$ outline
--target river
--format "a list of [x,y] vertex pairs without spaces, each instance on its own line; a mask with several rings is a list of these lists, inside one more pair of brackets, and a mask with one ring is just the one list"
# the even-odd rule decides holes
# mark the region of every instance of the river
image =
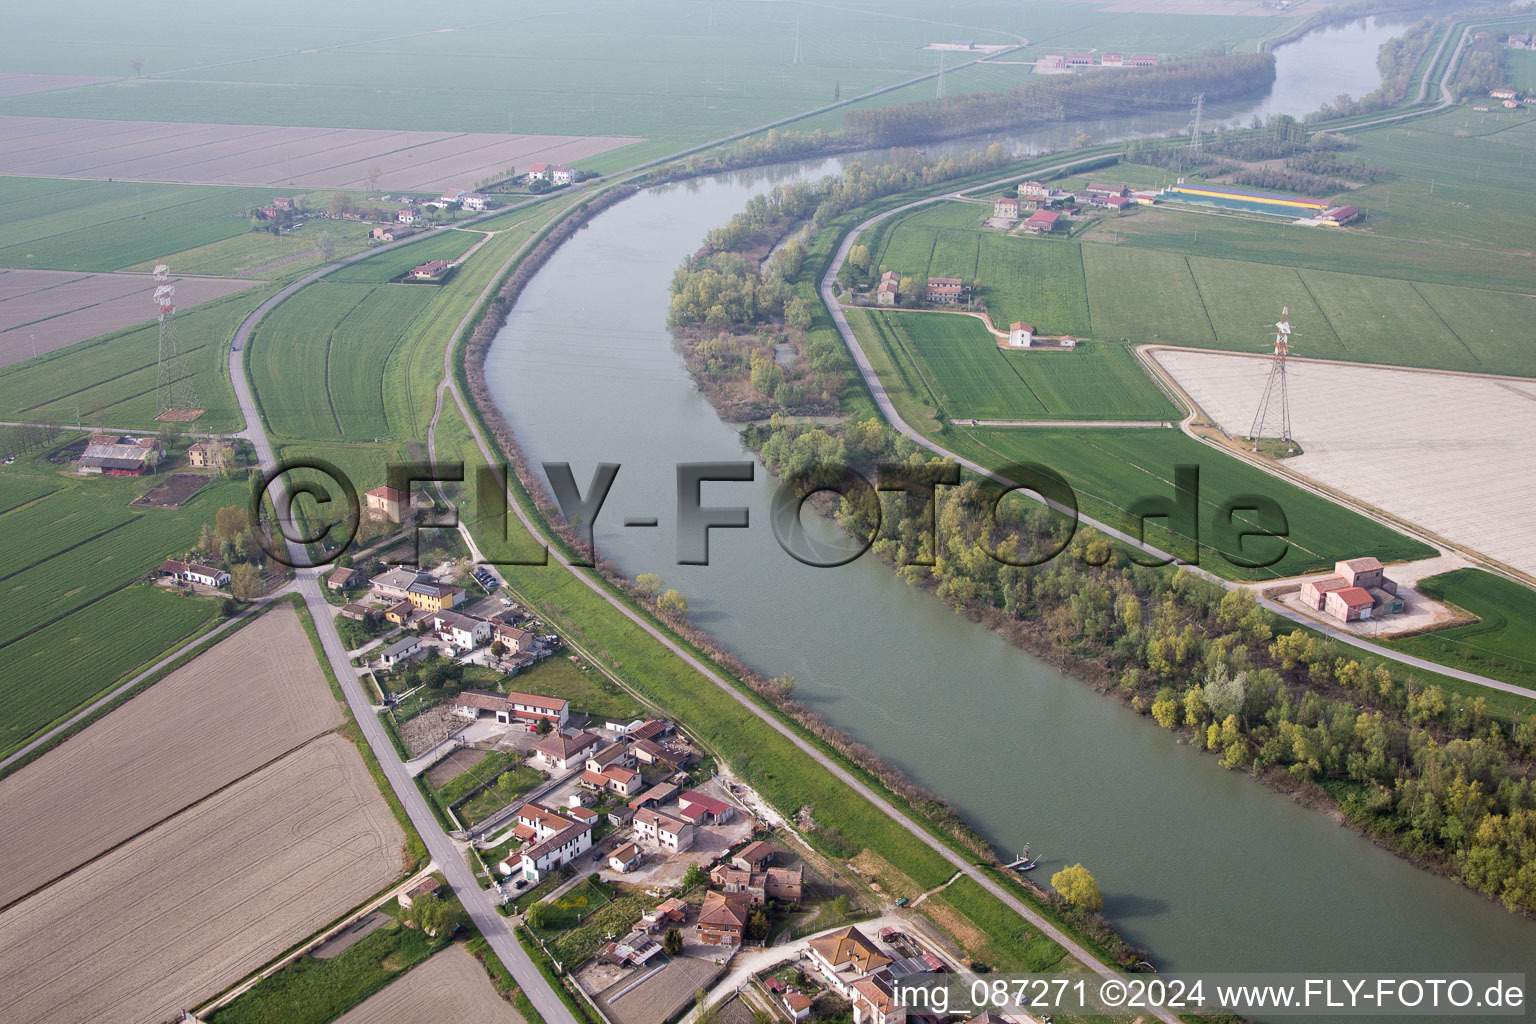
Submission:
[[[773,483],[759,464],[754,483],[706,483],[704,504],[750,507],[750,529],[713,531],[708,567],[676,566],[674,466],[679,462],[752,458],[694,387],[664,325],[671,272],[707,233],[776,181],[835,171],[835,160],[729,175],[646,191],[602,213],[561,248],[528,285],[491,348],[485,369],[501,409],[532,461],[568,461],[583,487],[598,460],[623,466],[595,530],[600,547],[629,573],[656,572],[687,596],[692,619],[763,673],[795,675],[797,696],[951,802],[1003,853],[1029,842],[1044,861],[1040,882],[1065,863],[1085,862],[1105,889],[1105,913],[1164,970],[1522,970],[1536,960],[1536,927],[1446,880],[1424,873],[1320,815],[1176,743],[1170,734],[944,608],[869,557],[837,569],[809,569],[780,551],[767,522]],[[658,516],[659,529],[624,528],[627,516]]]

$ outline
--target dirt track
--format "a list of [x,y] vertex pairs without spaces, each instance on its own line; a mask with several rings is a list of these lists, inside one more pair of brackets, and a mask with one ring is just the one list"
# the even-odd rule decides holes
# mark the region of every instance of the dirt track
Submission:
[[401,872],[403,835],[354,747],[343,738],[328,735],[97,861],[76,878],[51,886],[0,915],[0,1020],[47,1024],[94,1021],[157,1024],[235,981],[382,888]]
[[461,945],[457,943],[440,952],[338,1019],[336,1024],[438,1024],[445,1021],[473,1021],[477,1024],[523,1024],[523,1019],[514,1008],[497,994],[483,968]]
[[7,826],[0,836],[0,906],[7,904],[343,721],[295,611],[286,605],[269,612],[36,761],[0,781],[0,818]]

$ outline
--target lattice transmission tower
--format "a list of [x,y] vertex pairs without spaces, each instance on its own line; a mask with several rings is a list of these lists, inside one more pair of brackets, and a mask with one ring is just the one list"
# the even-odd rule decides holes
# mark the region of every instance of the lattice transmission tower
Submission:
[[1293,444],[1288,398],[1287,375],[1287,363],[1292,330],[1288,317],[1288,306],[1283,306],[1281,319],[1275,323],[1274,349],[1265,388],[1248,436],[1256,452],[1263,437],[1278,437],[1288,444]]
[[198,408],[197,399],[186,357],[180,347],[175,318],[174,285],[170,284],[169,266],[159,263],[152,272],[156,283],[153,298],[158,308],[159,331],[156,388],[157,418],[186,418],[167,416],[174,411],[190,413]]

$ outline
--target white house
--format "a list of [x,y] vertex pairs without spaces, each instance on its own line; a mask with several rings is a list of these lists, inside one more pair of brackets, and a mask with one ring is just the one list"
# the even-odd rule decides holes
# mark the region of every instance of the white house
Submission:
[[1009,339],[1008,343],[1011,348],[1026,348],[1031,347],[1035,329],[1031,324],[1021,322],[1013,322],[1010,326]]
[[397,209],[396,218],[397,222],[404,225],[412,224],[417,220],[417,215],[414,210],[405,208]]
[[412,636],[401,640],[387,647],[380,656],[380,662],[386,668],[392,668],[421,654],[424,648],[421,638]]
[[564,771],[582,763],[587,752],[598,743],[598,738],[593,734],[584,730],[568,737],[557,731],[553,732],[534,747],[536,754],[549,767],[557,770]]
[[487,197],[482,194],[476,193],[467,193],[461,197],[460,202],[462,208],[466,210],[479,211],[484,211],[487,207]]
[[627,873],[640,866],[643,860],[643,853],[638,845],[634,843],[629,843],[612,852],[609,858],[609,868],[618,873]]
[[672,853],[684,852],[694,844],[695,832],[693,825],[653,810],[645,809],[636,812],[633,821],[634,828],[641,837]]
[[435,614],[433,621],[433,629],[444,639],[465,650],[471,650],[483,644],[489,640],[492,630],[491,622],[450,611],[440,611]]
[[524,877],[531,883],[537,883],[548,873],[573,860],[592,847],[592,826],[572,821],[562,830],[524,850],[520,856]]
[[573,183],[577,172],[575,168],[563,165],[552,165],[548,169],[551,182],[556,185],[567,185]]
[[852,1002],[855,981],[891,964],[891,958],[884,953],[856,927],[848,926],[809,941],[807,952],[812,963],[840,996]]

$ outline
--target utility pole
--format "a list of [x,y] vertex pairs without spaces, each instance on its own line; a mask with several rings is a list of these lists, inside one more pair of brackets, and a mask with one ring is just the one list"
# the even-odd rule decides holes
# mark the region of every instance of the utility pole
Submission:
[[937,84],[937,97],[942,98],[946,95],[945,90],[945,51],[939,51],[939,66]]
[[798,18],[795,24],[795,37],[794,54],[792,62],[795,66],[802,64],[801,40],[801,24]]
[[1191,148],[1194,154],[1198,157],[1203,153],[1202,141],[1204,94],[1203,92],[1194,97],[1192,141]]

